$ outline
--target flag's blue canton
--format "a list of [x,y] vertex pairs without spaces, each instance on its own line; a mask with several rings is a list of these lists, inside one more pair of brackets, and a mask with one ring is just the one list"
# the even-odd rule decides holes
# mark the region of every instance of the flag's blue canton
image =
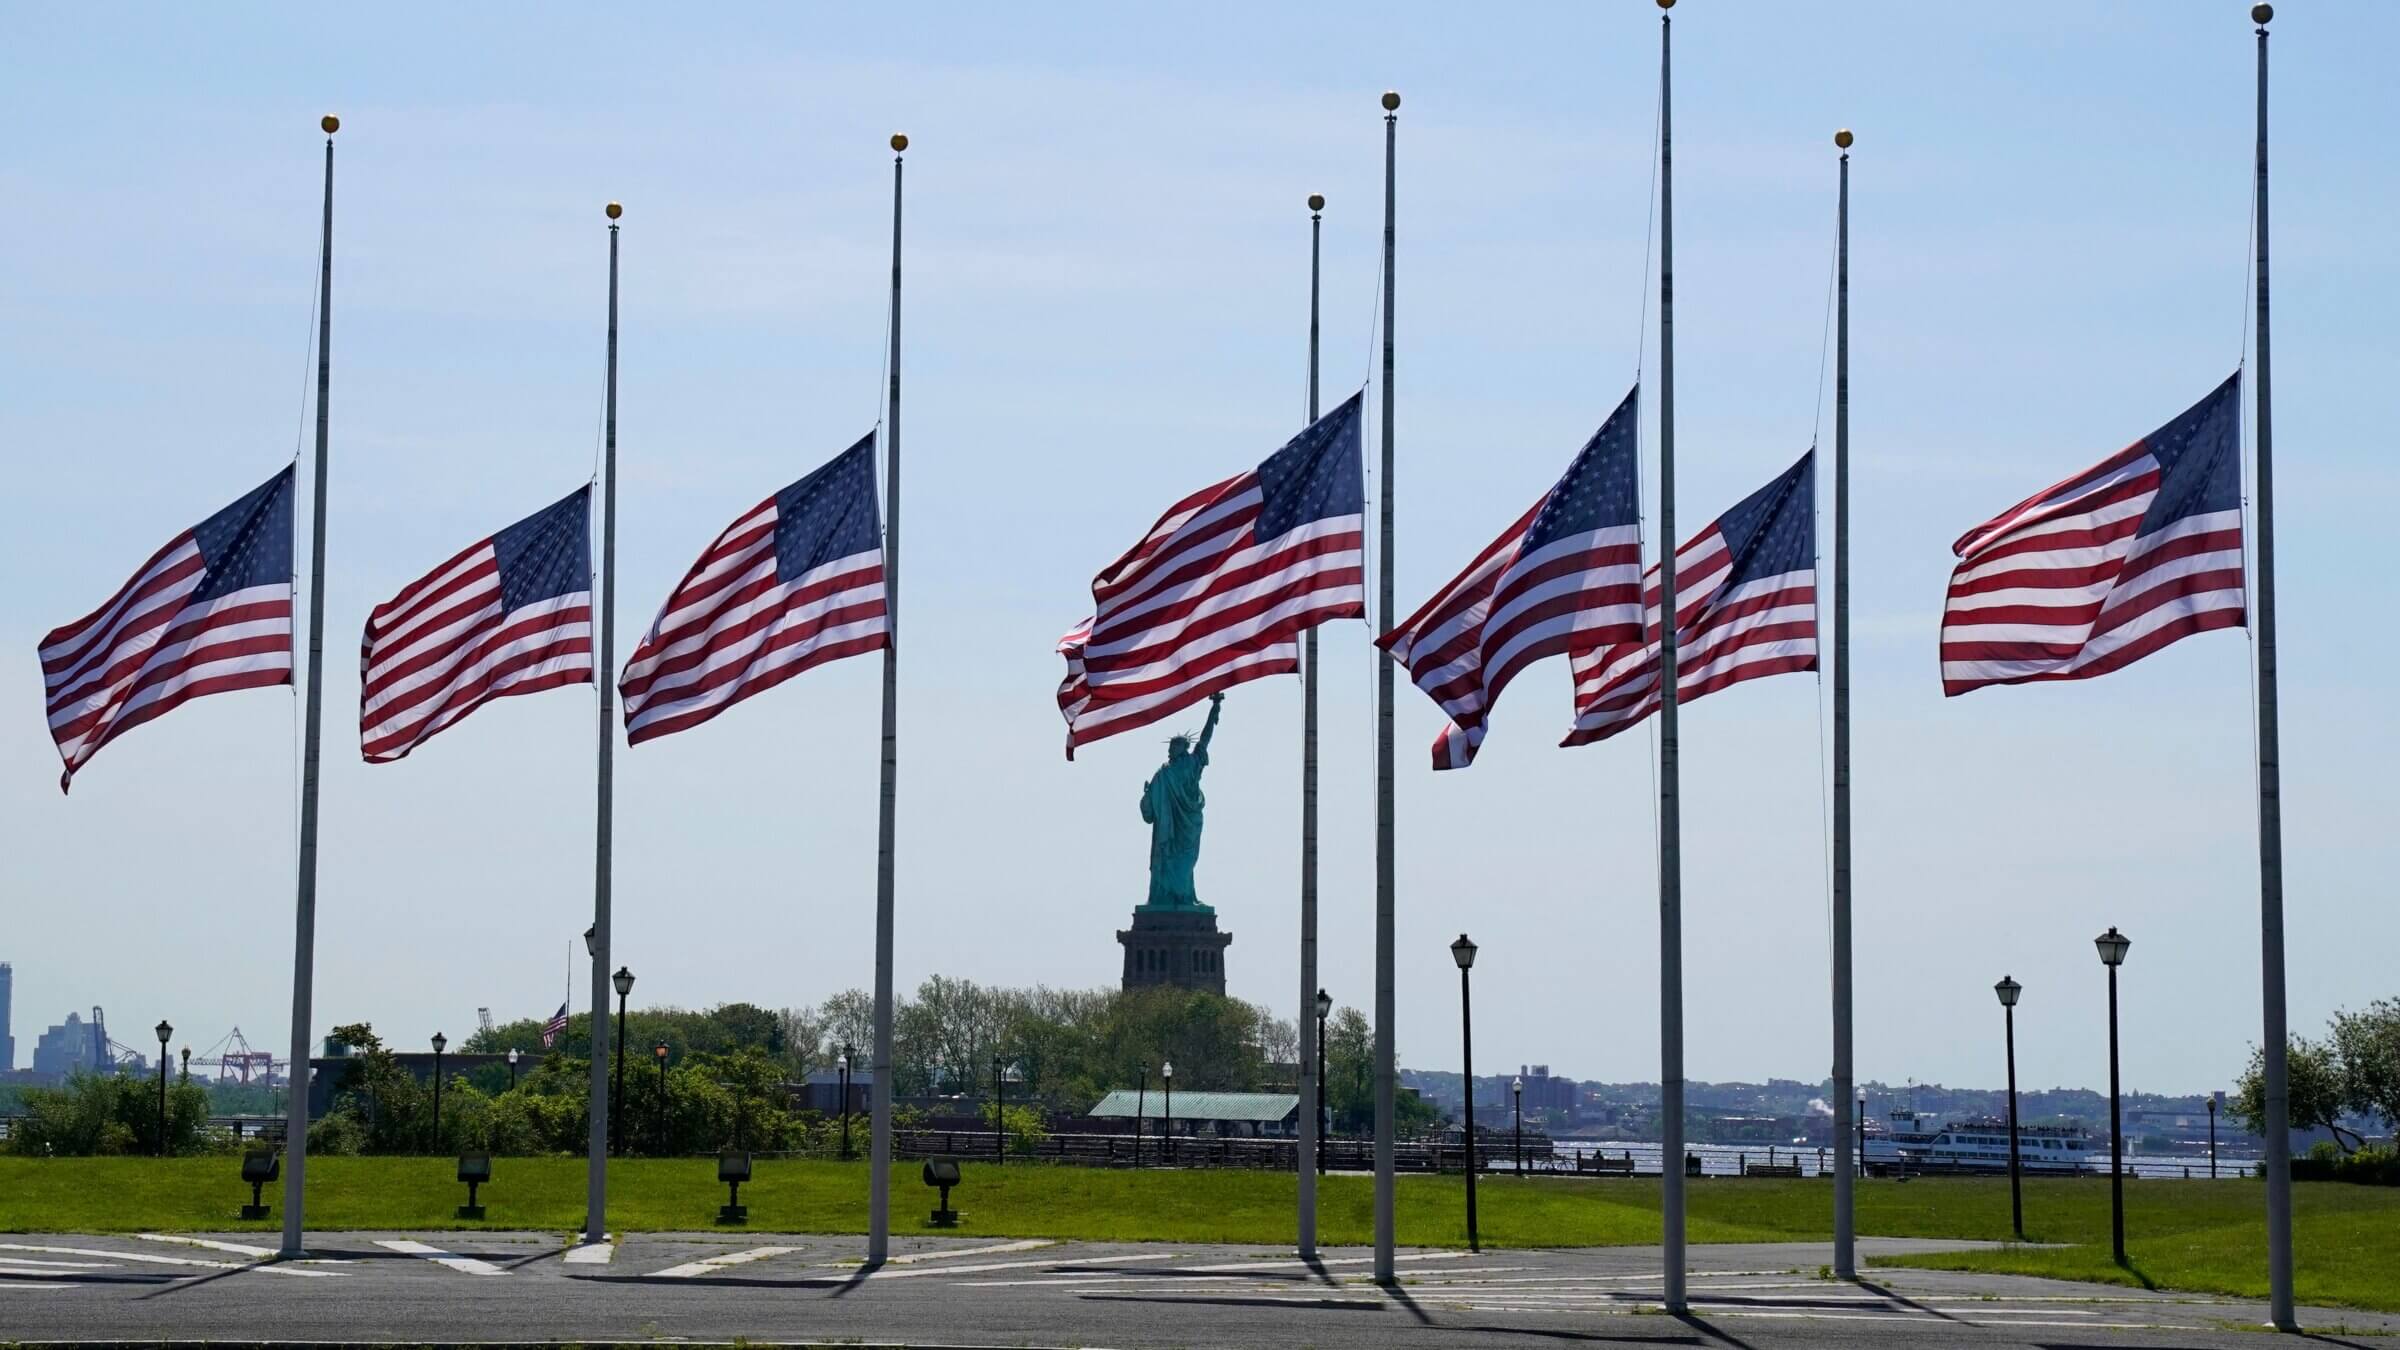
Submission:
[[589,511],[590,489],[588,485],[547,508],[497,533],[492,541],[498,569],[503,613],[535,602],[593,589],[589,542]]
[[1638,522],[1637,457],[1634,450],[1638,419],[1638,391],[1630,393],[1581,451],[1543,503],[1526,531],[1518,556],[1530,555],[1564,537]]
[[2239,445],[2240,421],[2239,376],[2238,372],[2197,404],[2146,438],[2143,445],[2162,467],[2159,491],[2146,511],[2138,534],[2146,535],[2189,516],[2238,510],[2242,487]]
[[189,604],[202,603],[257,586],[288,582],[292,579],[295,468],[288,469],[193,528],[192,535],[206,571]]
[[1723,588],[1728,589],[1755,580],[1814,568],[1816,536],[1813,500],[1813,449],[1794,466],[1726,512],[1716,523],[1732,561]]
[[1317,421],[1260,465],[1258,472],[1262,502],[1254,534],[1261,541],[1274,539],[1306,523],[1364,513],[1361,417],[1363,390]]
[[777,494],[776,548],[778,580],[787,584],[827,563],[875,550],[881,544],[879,514],[874,481],[874,435],[870,433],[846,452]]

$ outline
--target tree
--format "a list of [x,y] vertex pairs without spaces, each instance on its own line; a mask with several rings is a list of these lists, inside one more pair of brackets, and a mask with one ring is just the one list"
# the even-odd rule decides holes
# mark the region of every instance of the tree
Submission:
[[2361,1117],[2381,1116],[2389,1130],[2400,1132],[2400,999],[2385,999],[2372,1004],[2363,1012],[2336,1012],[2332,1022],[2330,1039],[2343,1070],[2343,1106]]
[[1337,1130],[1352,1133],[1370,1132],[1374,1125],[1374,1049],[1372,1028],[1363,1014],[1351,1006],[1338,1007],[1328,1024],[1326,1035],[1327,1072],[1326,1079],[1327,1108]]
[[[2346,1096],[2342,1061],[2333,1043],[2292,1035],[2287,1052],[2287,1114],[2290,1125],[2301,1129],[2320,1128],[2329,1132],[2345,1152],[2352,1151],[2357,1134],[2338,1124]],[[2254,1134],[2266,1133],[2265,1087],[2263,1077],[2263,1051],[2254,1047],[2249,1065],[2237,1082],[2231,1110]]]

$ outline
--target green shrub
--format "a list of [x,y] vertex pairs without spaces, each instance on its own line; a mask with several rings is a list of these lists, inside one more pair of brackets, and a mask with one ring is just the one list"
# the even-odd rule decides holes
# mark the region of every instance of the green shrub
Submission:
[[[31,1156],[70,1156],[150,1154],[161,1152],[160,1115],[156,1081],[121,1075],[77,1074],[61,1088],[25,1088],[20,1096],[25,1113],[12,1127],[8,1151]],[[179,1154],[216,1151],[207,1123],[210,1101],[205,1087],[187,1082],[169,1085],[166,1100],[164,1152]]]

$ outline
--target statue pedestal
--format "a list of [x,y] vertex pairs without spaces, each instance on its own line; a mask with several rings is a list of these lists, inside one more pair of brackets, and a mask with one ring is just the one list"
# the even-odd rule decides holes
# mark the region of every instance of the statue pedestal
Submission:
[[1225,990],[1223,953],[1232,940],[1230,934],[1219,931],[1214,910],[1153,910],[1137,907],[1133,912],[1131,929],[1117,931],[1117,939],[1124,949],[1122,987],[1125,991],[1162,985],[1202,990],[1223,996]]

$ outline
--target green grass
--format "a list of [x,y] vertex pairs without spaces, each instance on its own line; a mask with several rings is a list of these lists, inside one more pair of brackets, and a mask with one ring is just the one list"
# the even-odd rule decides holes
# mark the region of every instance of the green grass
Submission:
[[[2127,1187],[2130,1271],[2108,1260],[2108,1188],[2098,1180],[2032,1179],[2025,1186],[2029,1239],[2065,1248],[2020,1247],[1906,1258],[1897,1264],[2021,1273],[2254,1296],[2265,1294],[2263,1188],[2254,1180],[2143,1182]],[[1246,1171],[1134,1171],[970,1163],[955,1197],[967,1235],[1281,1246],[1292,1240],[1293,1178]],[[0,1159],[0,1231],[67,1232],[279,1230],[279,1188],[268,1188],[278,1217],[244,1224],[232,1216],[247,1196],[232,1158]],[[491,1217],[479,1225],[453,1217],[463,1196],[450,1159],[329,1157],[310,1160],[311,1229],[522,1229],[570,1232],[582,1224],[584,1163],[578,1158],[500,1158],[482,1197]],[[2306,1182],[2294,1188],[2299,1293],[2302,1300],[2400,1312],[2400,1189]],[[1484,1245],[1554,1247],[1653,1244],[1661,1239],[1656,1179],[1517,1180],[1494,1175],[1478,1186]],[[1859,1230],[1868,1235],[1999,1240],[2009,1236],[2007,1183],[1999,1178],[1861,1182]],[[1695,1242],[1754,1242],[1829,1237],[1830,1187],[1821,1181],[1712,1179],[1690,1187],[1689,1237]],[[755,1232],[861,1233],[867,1220],[865,1164],[763,1160],[743,1193]],[[617,1161],[611,1165],[610,1227],[617,1231],[707,1230],[724,1195],[710,1159]],[[1398,1182],[1397,1236],[1403,1245],[1464,1246],[1462,1179],[1407,1175]],[[1362,1245],[1372,1240],[1372,1189],[1367,1177],[1333,1176],[1321,1187],[1321,1238],[1330,1245]],[[901,1232],[920,1227],[934,1197],[910,1165],[896,1170],[893,1194]]]

